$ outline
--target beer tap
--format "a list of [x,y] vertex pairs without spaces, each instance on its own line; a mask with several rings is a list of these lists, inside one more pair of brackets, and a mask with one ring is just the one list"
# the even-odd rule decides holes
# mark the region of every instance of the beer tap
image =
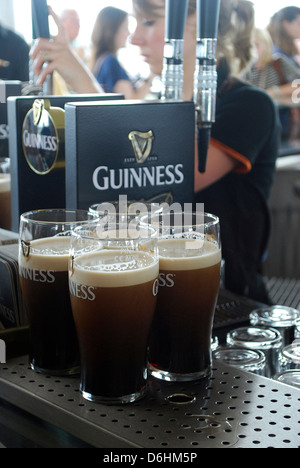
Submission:
[[[31,0],[32,22],[32,33],[33,39],[41,38],[45,38],[50,39],[50,35],[48,17],[48,9],[47,0]],[[53,82],[52,75],[49,75],[46,79],[45,83],[43,85],[43,95],[52,95]]]
[[198,168],[201,173],[205,172],[206,168],[206,163],[212,125],[215,120],[215,113],[217,90],[217,62],[216,58],[217,46],[217,36],[220,7],[220,0],[197,0],[197,38],[196,61],[196,66],[194,78],[194,101],[196,109],[196,120],[198,147]]
[[185,25],[187,16],[188,0],[166,0],[165,29],[164,63],[162,74],[162,81],[163,85],[162,100],[176,101],[182,99],[183,75],[183,58],[184,36]]

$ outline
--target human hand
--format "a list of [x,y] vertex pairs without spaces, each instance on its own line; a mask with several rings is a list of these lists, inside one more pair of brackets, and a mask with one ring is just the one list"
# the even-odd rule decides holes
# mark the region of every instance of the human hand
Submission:
[[30,51],[30,56],[33,60],[33,68],[34,74],[38,77],[37,84],[40,85],[44,83],[48,75],[50,75],[56,70],[63,78],[70,87],[72,89],[77,92],[87,93],[102,92],[101,88],[92,75],[79,58],[73,51],[69,45],[63,24],[50,6],[49,11],[57,26],[58,32],[56,36],[52,39],[38,38],[34,43]]

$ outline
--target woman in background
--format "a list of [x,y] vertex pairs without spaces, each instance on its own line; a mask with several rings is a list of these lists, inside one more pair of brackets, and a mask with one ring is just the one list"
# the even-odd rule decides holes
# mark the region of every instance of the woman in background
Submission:
[[274,44],[274,51],[285,55],[295,64],[299,66],[296,57],[299,53],[296,41],[300,38],[300,7],[292,6],[284,7],[272,16],[268,28]]
[[257,53],[257,58],[246,75],[246,78],[254,85],[266,90],[270,96],[274,99],[277,104],[284,105],[292,105],[292,96],[295,90],[292,84],[293,81],[300,78],[300,69],[289,60],[285,55],[278,53],[273,53],[273,41],[268,31],[261,29],[255,29],[254,37],[254,41]]
[[256,29],[254,38],[257,54],[257,59],[251,67],[249,71],[246,75],[246,79],[251,83],[263,89],[265,89],[279,107],[279,113],[282,126],[282,131],[281,135],[283,144],[293,145],[293,143],[298,141],[300,134],[300,110],[293,102],[293,97],[295,90],[294,81],[300,79],[300,69],[285,55],[278,53],[273,53],[273,44],[272,39],[267,30]]
[[[268,200],[273,180],[276,159],[278,154],[280,128],[278,116],[273,101],[267,93],[238,78],[252,62],[253,45],[254,11],[252,2],[245,0],[221,0],[218,34],[218,90],[216,114],[216,121],[212,128],[210,143],[207,158],[206,173],[200,174],[197,168],[197,157],[195,161],[195,201],[204,204],[205,210],[220,217],[222,248],[222,254],[225,261],[225,271],[224,284],[228,290],[268,304],[270,300],[261,273],[263,257],[266,251],[270,232],[270,219]],[[163,65],[165,6],[165,0],[133,0],[134,12],[137,22],[137,26],[131,40],[133,44],[140,47],[141,52],[153,73],[161,74]],[[184,39],[184,80],[183,95],[185,100],[190,100],[193,95],[193,77],[195,68],[196,30],[196,0],[190,0]]]
[[118,93],[123,94],[126,99],[142,99],[149,93],[151,84],[150,79],[143,82],[140,86],[134,85],[126,70],[120,63],[117,57],[117,53],[120,49],[125,47],[129,35],[128,22],[128,13],[116,7],[106,7],[100,11],[96,20],[92,34],[92,52],[91,69],[97,80],[106,93]]

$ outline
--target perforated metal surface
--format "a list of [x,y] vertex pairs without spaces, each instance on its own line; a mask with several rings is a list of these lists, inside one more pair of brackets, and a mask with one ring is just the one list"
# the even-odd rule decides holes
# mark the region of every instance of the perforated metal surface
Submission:
[[130,447],[161,448],[217,448],[236,447],[263,448],[267,447],[300,448],[300,390],[271,380],[216,363],[211,378],[202,382],[179,384],[162,383],[156,380],[151,380],[147,397],[132,405],[109,407],[84,400],[78,389],[78,378],[61,378],[44,376],[34,373],[28,366],[28,359],[25,355],[0,366],[0,398],[32,414],[95,447],[117,448]]

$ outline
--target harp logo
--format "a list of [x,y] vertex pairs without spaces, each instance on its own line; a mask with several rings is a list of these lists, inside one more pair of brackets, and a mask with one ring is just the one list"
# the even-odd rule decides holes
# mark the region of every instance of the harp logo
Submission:
[[145,132],[133,131],[129,133],[128,137],[132,144],[132,145],[137,163],[141,164],[145,162],[151,153],[154,136],[153,132],[151,131]]

